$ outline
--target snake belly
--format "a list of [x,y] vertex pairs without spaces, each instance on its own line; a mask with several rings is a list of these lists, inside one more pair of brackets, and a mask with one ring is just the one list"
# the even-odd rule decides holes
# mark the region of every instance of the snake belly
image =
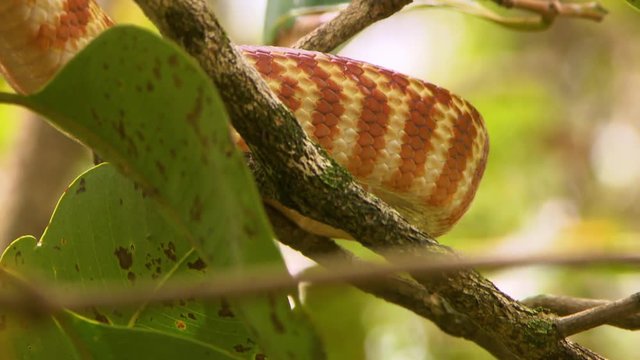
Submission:
[[[449,230],[467,210],[474,197],[486,165],[489,146],[488,136],[482,117],[472,105],[447,90],[421,80],[361,61],[323,53],[284,48],[257,46],[239,46],[248,61],[254,66],[271,89],[294,114],[307,134],[320,145],[341,165],[350,171],[360,184],[392,206],[412,223],[433,236],[438,236]],[[0,71],[17,91],[27,93],[35,92],[54,76],[58,69],[102,31],[112,25],[112,21],[93,0],[8,0],[0,4]],[[349,237],[345,233],[305,218],[291,210],[281,207],[284,213],[312,232],[334,236]]]

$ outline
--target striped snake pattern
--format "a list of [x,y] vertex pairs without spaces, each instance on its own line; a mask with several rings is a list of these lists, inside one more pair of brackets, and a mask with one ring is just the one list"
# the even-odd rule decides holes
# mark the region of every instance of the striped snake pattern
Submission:
[[[264,46],[240,46],[246,58],[262,76],[271,89],[294,114],[307,134],[325,149],[341,165],[348,169],[364,187],[391,205],[411,222],[433,236],[441,235],[450,229],[467,210],[475,194],[486,165],[489,145],[488,136],[482,117],[472,105],[443,88],[381,67],[348,58],[316,52]],[[0,6],[0,70],[18,92],[31,93],[43,86],[63,64],[103,30],[113,24],[93,0],[5,0]],[[310,220],[301,218],[285,208],[285,214],[289,215],[309,230],[326,235],[346,235]]]

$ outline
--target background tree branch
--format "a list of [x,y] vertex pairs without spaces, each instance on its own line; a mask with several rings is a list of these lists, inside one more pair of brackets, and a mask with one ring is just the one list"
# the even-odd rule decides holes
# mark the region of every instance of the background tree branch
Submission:
[[3,205],[0,211],[0,249],[4,249],[12,241],[24,234],[31,234],[38,236],[42,233],[48,223],[57,200],[66,187],[76,174],[74,171],[83,159],[88,159],[88,151],[81,145],[58,131],[37,115],[33,114],[27,114],[19,128],[19,135],[9,155],[7,174],[0,190],[0,198]]

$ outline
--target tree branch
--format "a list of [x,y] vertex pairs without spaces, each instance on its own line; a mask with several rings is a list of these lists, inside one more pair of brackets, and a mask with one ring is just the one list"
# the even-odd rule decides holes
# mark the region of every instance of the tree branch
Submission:
[[[177,42],[196,59],[220,89],[234,126],[248,144],[276,193],[277,200],[305,215],[347,232],[367,247],[376,250],[394,248],[424,261],[432,261],[434,256],[452,256],[452,252],[412,226],[382,202],[355,184],[349,174],[328,157],[324,151],[308,139],[291,113],[268,89],[266,85],[231,44],[217,20],[203,1],[194,0],[135,0],[166,37]],[[480,327],[492,338],[501,342],[516,356],[538,359],[554,358],[558,359],[601,358],[588,350],[563,339],[554,327],[551,319],[523,306],[498,290],[494,285],[473,270],[455,273],[415,278],[432,292],[440,295],[451,308],[469,318],[469,326]]]
[[[598,299],[577,298],[567,296],[545,295],[539,295],[522,300],[523,303],[530,307],[541,307],[549,309],[554,313],[562,316],[574,314],[590,309],[600,307],[606,305],[610,305],[613,301]],[[640,309],[634,312],[630,309],[630,313],[612,317],[604,318],[605,322],[598,325],[606,324],[629,330],[640,330]],[[637,294],[632,296],[638,296]]]
[[[394,304],[401,306],[427,319],[431,320],[443,331],[453,336],[465,338],[478,344],[497,358],[502,359],[512,358],[513,354],[502,344],[491,337],[478,327],[471,324],[465,315],[454,311],[446,306],[446,302],[437,293],[433,293],[410,278],[396,275],[390,274],[385,276],[377,277],[375,282],[366,282],[350,281],[351,284],[362,291]],[[327,259],[339,259],[350,263],[352,267],[361,267],[367,265],[339,246],[332,239],[309,233],[300,228],[278,211],[267,205],[266,209],[279,241],[293,248],[327,268],[331,269],[335,263]]]
[[406,5],[412,2],[412,0],[390,0],[382,1],[360,0],[354,0],[342,11],[335,18],[319,27],[298,41],[294,46],[295,48],[308,49],[323,52],[330,52],[344,42],[349,39],[374,22],[381,20],[390,16],[397,12]]
[[624,318],[629,315],[638,313],[640,310],[640,293],[636,293],[628,297],[610,302],[606,304],[585,310],[581,312],[559,318],[556,321],[556,325],[561,334],[568,336],[605,324],[611,319],[618,318]]
[[470,0],[416,0],[414,8],[451,8],[463,13],[479,17],[495,23],[515,30],[532,31],[547,29],[557,17],[570,17],[596,21],[601,21],[608,12],[597,2],[586,3],[569,1],[562,3],[556,1],[524,0],[492,0],[504,8],[524,10],[535,15],[528,14],[524,15],[515,14],[511,11],[503,12],[497,12],[481,2]]

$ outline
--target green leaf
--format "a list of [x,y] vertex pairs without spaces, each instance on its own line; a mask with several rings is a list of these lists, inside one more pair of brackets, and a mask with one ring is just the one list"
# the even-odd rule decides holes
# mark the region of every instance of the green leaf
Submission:
[[640,10],[640,0],[627,0],[625,1],[635,9],[638,10]]
[[[218,359],[233,360],[248,358],[237,355],[224,353],[213,346],[184,337],[170,336],[156,331],[118,326],[107,325],[69,313],[63,313],[56,316],[55,320],[36,322],[27,322],[30,327],[17,329],[21,336],[15,338],[15,342],[21,344],[24,350],[17,354],[11,352],[11,347],[3,347],[3,359],[62,359],[67,360],[91,358],[96,360],[109,359],[119,360],[132,359],[138,359],[171,360],[183,358],[188,359]],[[34,337],[33,334],[41,334],[44,336]]]
[[[83,288],[101,288],[107,291],[117,285],[130,289],[138,283],[156,282],[159,286],[175,278],[183,281],[205,279],[208,270],[191,245],[182,239],[158,211],[154,201],[145,199],[133,183],[108,164],[103,164],[81,175],[67,190],[59,202],[51,222],[39,243],[32,237],[24,237],[17,240],[5,251],[1,261],[3,265],[29,277],[55,283],[61,291]],[[168,336],[185,337],[208,345],[229,358],[251,358],[258,352],[243,322],[236,317],[230,305],[224,301],[206,302],[194,299],[185,299],[154,306],[142,305],[130,308],[117,308],[93,307],[80,312],[82,316],[106,324],[156,330]],[[46,342],[51,335],[44,325],[41,330],[31,332],[29,339]],[[31,353],[34,346],[29,342],[17,342],[14,347],[19,354]],[[17,328],[13,326],[13,337]],[[98,350],[90,348],[92,353]]]
[[263,41],[266,44],[273,44],[276,38],[278,31],[291,27],[298,12],[302,14],[306,12],[317,11],[324,9],[327,10],[335,10],[335,5],[347,3],[349,2],[346,0],[268,0],[265,18]]
[[[202,259],[213,269],[240,268],[263,263],[279,263],[286,272],[279,253],[272,240],[273,236],[260,204],[258,193],[240,154],[230,139],[224,106],[208,78],[193,60],[176,47],[141,29],[125,26],[110,29],[95,40],[66,66],[56,78],[39,93],[29,97],[10,99],[42,114],[58,127],[91,147],[103,158],[110,161],[137,184],[147,198],[152,201],[170,228],[176,250],[185,248],[187,243],[195,248]],[[256,337],[262,348],[274,358],[295,358],[304,359],[321,357],[319,341],[306,317],[291,310],[285,294],[270,294],[265,296],[234,301],[233,305]],[[107,232],[109,241],[116,241],[122,234],[118,231],[142,225],[134,213],[131,222],[126,224],[112,223],[96,230]],[[114,251],[120,251],[127,265],[127,251],[138,251],[138,237],[132,248],[108,243],[97,256],[114,259]],[[129,271],[137,276],[145,265],[144,252],[139,252],[139,262],[126,269],[110,269],[130,278]],[[70,229],[85,221],[92,229],[94,219],[79,212],[75,218],[68,218]],[[91,234],[83,234],[84,241],[93,241]],[[106,273],[99,272],[97,282]]]
[[[16,359],[30,360],[31,359],[37,360],[50,358],[52,354],[60,354],[62,358],[73,359],[73,356],[67,356],[75,353],[73,345],[68,337],[59,328],[56,322],[50,318],[46,319],[36,319],[5,312],[4,308],[0,312],[0,353],[3,359],[11,360]],[[0,291],[3,295],[7,295],[9,288],[7,283],[0,279]],[[26,236],[15,241],[34,241],[34,237]]]
[[[311,286],[305,287],[305,299],[304,306],[318,329],[323,339],[328,357],[335,360],[342,359],[363,359],[367,358],[365,346],[345,346],[344,339],[349,339],[350,344],[365,344],[368,329],[363,320],[369,314],[365,309],[373,302],[379,302],[394,306],[346,285],[329,287]],[[311,268],[305,271],[310,272],[318,269]]]
[[128,328],[120,326],[109,326],[68,314],[55,316],[63,331],[78,344],[77,348],[91,349],[92,359],[112,359],[116,360],[135,359],[165,359],[169,360],[180,359],[241,359],[241,357],[230,354],[222,354],[216,349],[206,344],[175,336],[170,336],[154,331]]

